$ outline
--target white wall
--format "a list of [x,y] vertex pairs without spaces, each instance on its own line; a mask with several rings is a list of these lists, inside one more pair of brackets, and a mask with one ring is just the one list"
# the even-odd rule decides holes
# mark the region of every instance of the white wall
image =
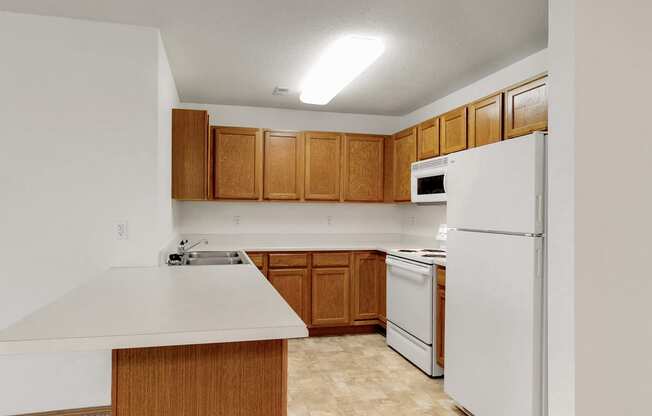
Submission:
[[652,37],[652,2],[645,0],[626,0],[616,3],[605,0],[576,0],[575,27],[576,142],[575,149],[575,242],[576,390],[575,404],[577,416],[621,415],[626,416],[650,414],[652,391],[652,275],[650,264],[652,249],[652,136],[649,129],[652,63],[650,44]]
[[158,38],[158,142],[158,160],[158,205],[160,216],[159,220],[158,241],[169,241],[175,233],[174,218],[174,202],[171,197],[171,134],[172,108],[178,108],[180,101],[163,42],[159,33]]
[[396,132],[396,128],[399,123],[400,117],[387,116],[309,111],[255,107],[220,105],[212,105],[189,103],[183,103],[181,108],[198,109],[206,109],[209,113],[211,125],[254,127],[287,130],[307,130],[369,133],[374,134],[392,134]]
[[396,131],[409,127],[428,119],[489,95],[504,88],[545,72],[548,70],[548,51],[544,49],[473,83],[429,104],[401,117]]
[[547,240],[548,262],[548,378],[549,415],[554,416],[571,416],[575,414],[575,310],[574,290],[575,228],[575,22],[575,0],[549,0],[549,40],[548,55],[550,64],[549,73],[549,134],[548,151],[549,199]]
[[[401,209],[395,204],[362,204],[254,202],[247,203],[229,202],[188,202],[179,202],[177,206],[179,216],[177,230],[184,234],[206,233],[245,234],[273,233],[290,234],[338,233],[402,233]],[[236,224],[235,217],[239,217],[239,224]]]
[[440,224],[446,224],[446,205],[425,205],[421,206],[409,204],[400,206],[401,211],[402,233],[410,235],[435,238]]
[[[3,63],[0,67],[0,142],[0,193],[4,196],[0,208],[0,251],[12,257],[4,263],[0,277],[0,329],[46,304],[113,265],[153,265],[157,263],[158,249],[163,246],[162,235],[169,233],[170,220],[161,225],[161,219],[171,216],[159,207],[163,192],[161,175],[167,175],[166,156],[159,160],[158,145],[170,141],[163,129],[166,105],[175,101],[169,76],[159,76],[159,35],[156,29],[57,18],[0,13],[0,49]],[[110,404],[110,352],[94,352],[81,354],[40,354],[0,357],[0,415]],[[116,222],[129,221],[130,240],[117,241],[115,234]],[[158,101],[159,89],[165,97]]]

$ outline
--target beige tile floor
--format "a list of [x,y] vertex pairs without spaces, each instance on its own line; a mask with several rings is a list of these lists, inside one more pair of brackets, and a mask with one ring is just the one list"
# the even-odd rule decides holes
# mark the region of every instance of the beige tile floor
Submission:
[[385,337],[378,334],[308,338],[289,341],[288,396],[288,416],[426,416],[458,416],[463,414],[454,408],[453,403],[443,390],[443,380],[430,378],[385,345]]

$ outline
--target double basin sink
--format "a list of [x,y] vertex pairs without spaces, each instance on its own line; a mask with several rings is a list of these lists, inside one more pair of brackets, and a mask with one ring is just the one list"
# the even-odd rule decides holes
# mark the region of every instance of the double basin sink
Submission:
[[199,265],[227,265],[250,264],[250,262],[243,252],[235,251],[191,251],[179,256],[181,258],[175,261],[171,260],[167,263],[170,265],[184,265],[188,266]]

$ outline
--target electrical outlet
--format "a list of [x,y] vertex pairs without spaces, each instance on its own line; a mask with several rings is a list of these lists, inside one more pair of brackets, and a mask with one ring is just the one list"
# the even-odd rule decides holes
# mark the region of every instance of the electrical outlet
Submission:
[[233,222],[235,226],[240,225],[240,223],[241,217],[239,216],[233,216]]
[[123,221],[125,222],[121,222],[117,223],[116,229],[117,237],[118,240],[128,240],[129,236],[128,221]]
[[331,216],[327,216],[327,224],[328,226],[332,226],[333,224],[333,217]]
[[411,226],[415,226],[416,224],[416,218],[414,216],[410,216],[412,217],[409,217],[409,223]]

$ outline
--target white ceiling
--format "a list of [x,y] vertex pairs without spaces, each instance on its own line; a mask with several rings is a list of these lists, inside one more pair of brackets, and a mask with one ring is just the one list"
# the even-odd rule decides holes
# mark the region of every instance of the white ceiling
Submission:
[[[0,10],[56,16],[62,16],[149,26],[160,28],[180,96],[183,102],[258,106],[389,115],[403,115],[537,51],[547,47],[547,0],[212,0],[0,0]],[[326,106],[313,106],[300,103],[298,98],[303,78],[326,45],[346,33],[380,37],[385,41],[385,54]],[[271,95],[276,85],[290,88],[291,95],[283,97]]]

